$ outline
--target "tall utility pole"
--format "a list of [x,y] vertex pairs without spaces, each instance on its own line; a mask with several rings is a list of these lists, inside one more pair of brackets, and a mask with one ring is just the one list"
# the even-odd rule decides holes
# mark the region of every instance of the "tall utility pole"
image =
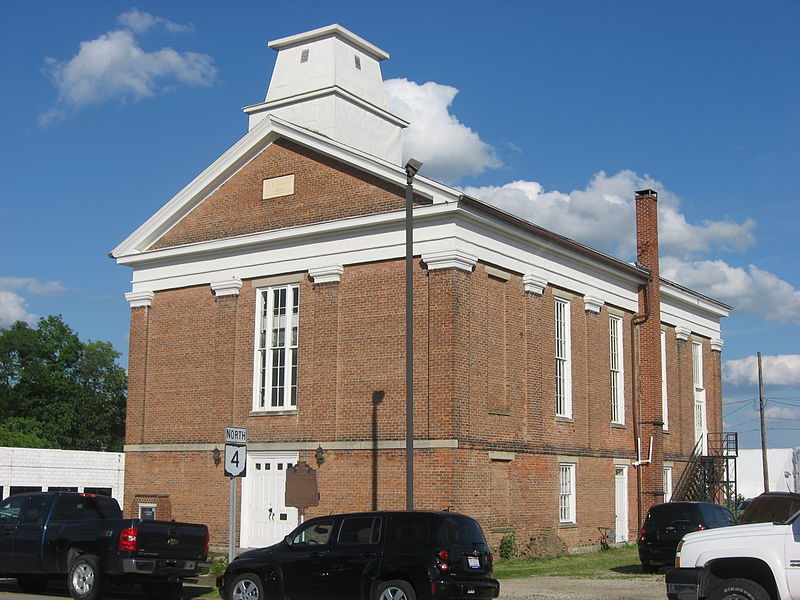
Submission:
[[758,366],[759,394],[759,406],[760,418],[761,438],[762,460],[764,492],[770,492],[769,479],[766,434],[765,421],[765,403],[763,378],[762,369],[762,357],[761,352],[757,352]]
[[406,342],[406,375],[405,379],[406,389],[406,510],[413,510],[414,505],[413,482],[413,178],[423,164],[411,157],[405,167],[407,176],[406,191],[405,231],[406,237]]

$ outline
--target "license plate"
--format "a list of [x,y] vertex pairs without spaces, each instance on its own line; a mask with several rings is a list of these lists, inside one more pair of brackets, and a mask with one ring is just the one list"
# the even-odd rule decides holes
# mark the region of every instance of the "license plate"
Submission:
[[474,556],[469,556],[467,557],[468,563],[468,567],[471,568],[479,568],[480,566],[479,558]]

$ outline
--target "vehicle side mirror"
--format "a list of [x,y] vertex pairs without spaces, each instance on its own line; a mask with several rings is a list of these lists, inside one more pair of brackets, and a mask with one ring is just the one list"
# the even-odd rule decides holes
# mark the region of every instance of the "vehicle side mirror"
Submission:
[[286,535],[283,539],[284,542],[289,546],[293,545],[292,544],[292,536],[290,535]]

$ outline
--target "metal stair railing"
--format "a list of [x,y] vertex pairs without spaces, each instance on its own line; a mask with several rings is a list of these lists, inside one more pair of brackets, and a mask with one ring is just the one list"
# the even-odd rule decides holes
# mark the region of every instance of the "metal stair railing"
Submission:
[[728,504],[733,507],[736,497],[736,466],[735,459],[738,455],[738,439],[736,433],[725,432],[720,434],[707,433],[707,442],[708,454],[702,454],[702,440],[698,440],[672,496],[673,501],[703,501]]

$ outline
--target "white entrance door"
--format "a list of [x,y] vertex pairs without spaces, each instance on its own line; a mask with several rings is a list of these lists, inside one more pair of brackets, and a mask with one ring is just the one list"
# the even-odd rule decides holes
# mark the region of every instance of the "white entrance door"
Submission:
[[298,509],[291,507],[286,507],[284,503],[285,495],[286,470],[298,462],[298,452],[248,452],[247,463],[247,474],[242,481],[241,512],[241,529],[240,546],[246,548],[262,547],[276,543],[298,525]]
[[615,466],[615,533],[614,542],[623,542],[628,541],[628,495],[627,466]]

